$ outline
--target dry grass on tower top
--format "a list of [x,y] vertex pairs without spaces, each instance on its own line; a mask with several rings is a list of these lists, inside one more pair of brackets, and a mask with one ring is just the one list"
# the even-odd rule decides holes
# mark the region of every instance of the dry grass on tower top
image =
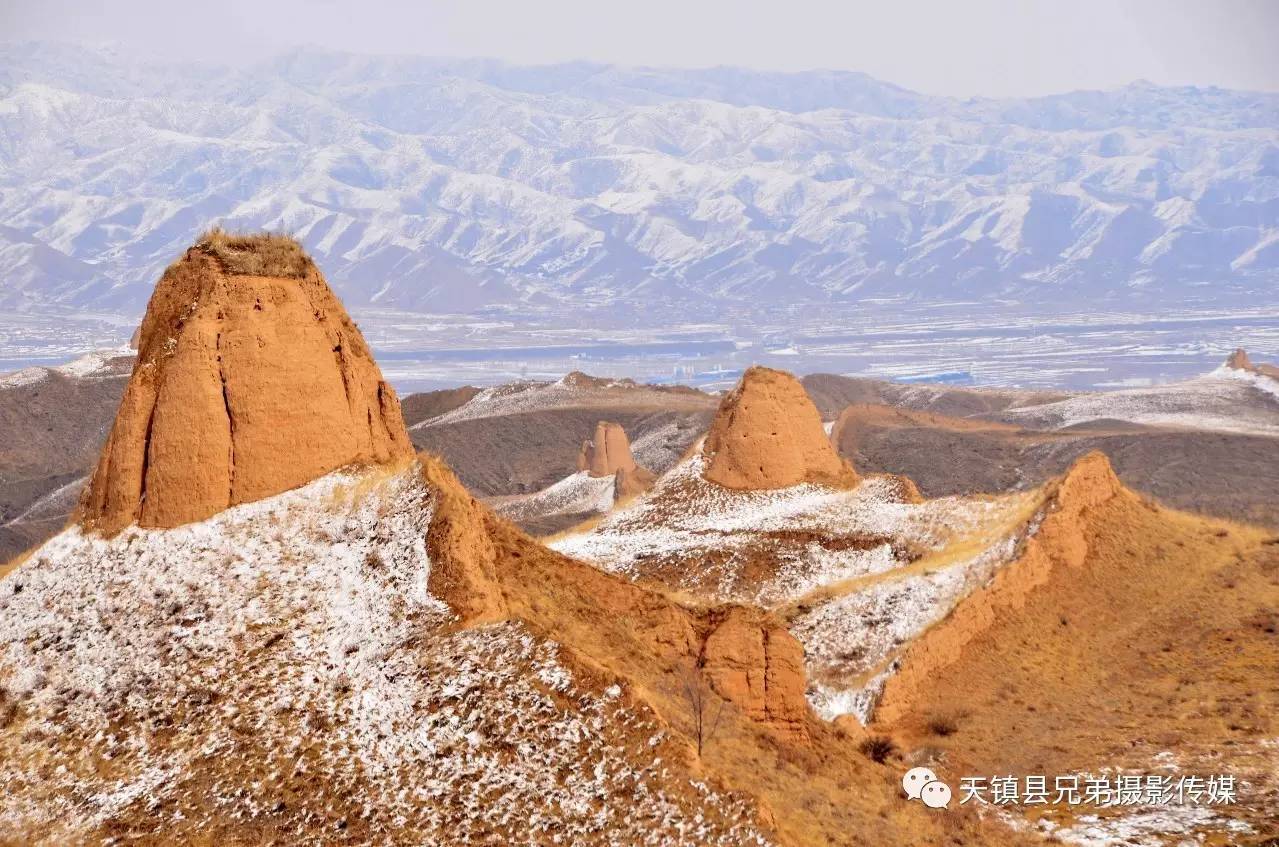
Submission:
[[226,273],[235,276],[258,276],[292,278],[302,278],[314,264],[299,242],[291,236],[279,233],[233,233],[215,227],[200,235],[195,244],[195,249],[209,253],[220,261]]

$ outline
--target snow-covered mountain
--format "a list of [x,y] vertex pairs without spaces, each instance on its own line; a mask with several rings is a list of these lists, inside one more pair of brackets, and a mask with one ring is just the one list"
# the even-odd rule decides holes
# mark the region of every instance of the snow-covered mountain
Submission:
[[722,68],[687,71],[572,64],[522,68],[491,61],[370,57],[304,49],[246,69],[157,63],[117,50],[40,43],[0,46],[0,307],[22,309],[55,303],[138,312],[160,271],[208,224],[295,232],[350,303],[439,311],[566,304],[627,308],[638,300],[712,309],[726,297],[768,304],[903,295],[918,299],[1021,298],[1075,304],[1134,297],[1244,302],[1273,291],[1279,272],[1279,95],[1150,85],[1020,100],[959,100],[921,95],[859,74],[823,71],[789,74]]

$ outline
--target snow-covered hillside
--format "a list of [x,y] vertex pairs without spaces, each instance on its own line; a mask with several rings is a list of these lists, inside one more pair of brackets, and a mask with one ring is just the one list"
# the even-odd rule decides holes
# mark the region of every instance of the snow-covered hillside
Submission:
[[715,602],[732,601],[762,605],[785,617],[792,633],[804,644],[810,704],[826,719],[852,713],[865,722],[900,647],[918,636],[1014,556],[1035,502],[1034,494],[991,498],[946,497],[917,503],[904,496],[901,481],[885,476],[870,477],[850,491],[806,483],[775,490],[729,490],[704,480],[705,461],[697,452],[662,477],[651,492],[593,525],[550,542],[551,548],[632,579],[663,581],[681,592]]
[[109,540],[71,528],[47,543],[0,585],[0,729],[10,733],[0,761],[0,841],[7,843],[101,843],[115,840],[102,833],[152,834],[164,843],[236,842],[217,829],[278,833],[288,843],[592,843],[626,845],[767,845],[745,800],[679,777],[667,761],[677,744],[644,707],[606,677],[582,675],[561,647],[513,621],[450,632],[448,607],[427,590],[431,563],[424,538],[435,498],[415,467],[399,472],[336,472],[297,490],[226,511],[207,521],[171,530],[129,529]]
[[136,311],[163,267],[207,224],[288,230],[299,235],[350,303],[463,312],[491,304],[602,303],[624,296],[695,303],[735,295],[770,301],[901,293],[919,296],[1083,298],[1153,286],[1172,301],[1200,283],[1241,301],[1272,285],[1279,268],[1279,95],[1134,84],[1121,89],[1024,100],[957,100],[924,96],[858,74],[630,69],[580,63],[527,69],[486,61],[374,58],[305,50],[245,69],[158,64],[108,49],[29,44],[0,47],[0,305],[10,308],[59,302]]

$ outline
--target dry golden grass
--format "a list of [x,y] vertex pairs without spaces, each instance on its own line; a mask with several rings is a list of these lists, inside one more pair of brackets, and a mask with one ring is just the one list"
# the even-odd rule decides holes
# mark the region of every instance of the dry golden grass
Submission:
[[31,556],[32,549],[19,554],[12,559],[4,563],[0,563],[0,580],[7,576],[16,569]]
[[882,583],[896,581],[922,574],[933,574],[955,566],[965,564],[1026,524],[1043,505],[1047,496],[1042,489],[1033,491],[995,497],[980,495],[981,499],[1000,504],[1001,508],[998,514],[970,535],[952,538],[941,550],[930,550],[908,564],[886,571],[826,584],[790,601],[785,605],[775,610],[784,620],[791,621],[804,610]]
[[[1083,528],[1087,558],[1079,570],[1058,569],[1017,608],[1003,608],[991,627],[967,644],[959,661],[933,671],[896,722],[875,729],[889,732],[907,750],[925,746],[940,748],[952,774],[1067,774],[1115,767],[1150,773],[1159,755],[1170,750],[1185,773],[1232,773],[1251,786],[1241,806],[1229,810],[1272,838],[1279,830],[1271,815],[1279,801],[1274,752],[1263,741],[1279,734],[1279,634],[1279,540],[1264,530],[1168,510],[1127,495],[1088,511]],[[936,732],[939,716],[952,718],[952,732]]]
[[[943,816],[902,798],[899,782],[904,762],[895,758],[878,765],[857,751],[860,738],[808,717],[808,741],[788,740],[775,735],[731,707],[700,760],[691,752],[685,764],[721,786],[756,796],[763,820],[774,825],[781,847],[857,844],[920,847],[945,843],[957,847],[1010,847],[1034,842],[965,808]],[[705,635],[706,617],[700,603],[682,603],[670,593],[603,572],[541,546],[510,524],[477,504],[477,513],[494,548],[494,575],[510,617],[521,619],[532,631],[560,643],[578,666],[626,680],[634,693],[675,733],[686,737],[689,724],[688,705],[678,695],[677,674],[697,652],[696,642]],[[434,486],[465,492],[437,458],[424,454],[418,457]]]
[[351,465],[341,470],[354,472],[356,475],[352,483],[336,485],[328,494],[325,503],[334,508],[362,500],[384,484],[400,475],[418,460],[416,456],[399,458],[385,464],[361,464]]
[[[538,537],[538,541],[543,544],[549,545],[565,538],[589,532],[599,526],[611,513],[603,513],[587,519],[564,530],[544,536]],[[615,510],[621,507],[615,505]]]
[[260,276],[290,278],[301,278],[314,265],[300,243],[291,236],[280,233],[232,233],[215,226],[201,235],[195,243],[195,248],[208,253],[220,261],[226,273],[235,276]]

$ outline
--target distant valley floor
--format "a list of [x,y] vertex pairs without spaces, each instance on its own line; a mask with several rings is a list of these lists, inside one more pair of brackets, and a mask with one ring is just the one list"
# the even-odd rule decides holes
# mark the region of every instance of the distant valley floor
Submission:
[[[1244,347],[1265,361],[1279,358],[1279,303],[1227,309],[1206,302],[1179,307],[1153,303],[1149,309],[1100,307],[1094,312],[1054,313],[1017,303],[875,301],[747,308],[727,302],[712,320],[659,304],[615,304],[608,314],[588,311],[570,314],[552,308],[500,309],[474,315],[443,315],[356,307],[352,311],[373,348],[387,377],[402,395],[463,385],[489,386],[521,379],[555,379],[572,370],[642,382],[687,384],[713,391],[730,387],[749,364],[766,364],[794,372],[851,374],[890,380],[940,382],[954,385],[1079,390],[1141,386],[1188,378],[1213,369],[1233,348]],[[58,313],[0,315],[0,373],[35,365],[54,366],[93,351],[126,343],[137,317],[86,312]]]

